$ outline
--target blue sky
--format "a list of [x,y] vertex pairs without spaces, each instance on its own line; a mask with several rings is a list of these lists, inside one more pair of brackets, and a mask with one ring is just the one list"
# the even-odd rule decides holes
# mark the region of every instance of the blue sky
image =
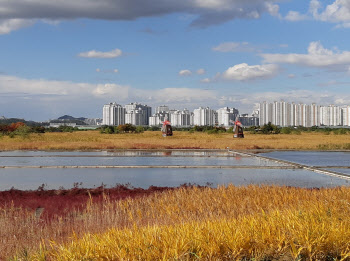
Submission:
[[135,101],[154,106],[166,104],[175,109],[209,106],[215,109],[225,106],[236,107],[243,113],[250,113],[259,102],[281,100],[309,103],[350,105],[350,36],[350,0],[264,0],[147,0],[77,0],[73,1],[63,0],[56,1],[40,0],[0,0],[0,115],[36,120],[49,120],[67,114],[75,116],[101,117],[103,104],[113,102],[124,104]]

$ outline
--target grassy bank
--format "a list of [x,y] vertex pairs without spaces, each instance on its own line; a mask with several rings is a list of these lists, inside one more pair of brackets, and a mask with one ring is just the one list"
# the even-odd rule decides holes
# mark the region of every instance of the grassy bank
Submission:
[[184,188],[168,191],[158,192],[142,197],[114,201],[106,194],[101,202],[88,199],[85,209],[75,210],[47,221],[35,216],[35,211],[8,206],[0,208],[0,252],[5,258],[17,253],[17,260],[202,260],[350,260],[350,188],[316,189],[309,189],[269,186],[258,186],[238,187],[232,186],[213,188]]
[[155,132],[147,131],[143,133],[135,134],[101,134],[97,131],[88,131],[84,132],[31,134],[25,138],[18,136],[11,138],[7,136],[0,137],[0,150],[89,150],[112,149],[225,149],[229,147],[232,149],[284,149],[307,150],[350,150],[350,138],[349,134],[340,135],[320,133],[313,133],[303,132],[299,135],[295,134],[278,134],[274,135],[252,134],[246,133],[244,139],[233,139],[232,134],[225,133],[217,134],[210,134],[198,132],[191,133],[178,131],[171,137],[162,137],[160,132]]

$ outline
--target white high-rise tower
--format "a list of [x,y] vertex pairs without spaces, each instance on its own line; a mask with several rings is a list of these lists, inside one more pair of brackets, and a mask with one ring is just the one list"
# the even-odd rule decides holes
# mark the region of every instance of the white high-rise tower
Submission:
[[117,126],[123,124],[125,124],[125,109],[120,105],[116,103],[110,103],[103,106],[103,125],[110,125]]

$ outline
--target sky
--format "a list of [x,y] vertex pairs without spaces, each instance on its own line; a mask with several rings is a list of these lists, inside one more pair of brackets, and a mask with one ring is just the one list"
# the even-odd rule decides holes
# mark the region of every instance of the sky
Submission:
[[324,105],[335,104],[341,106],[350,104],[350,0],[141,0],[0,0],[0,116],[23,118],[27,120],[45,121],[67,114],[77,117],[101,118],[103,105],[114,101],[122,105],[132,102],[139,102],[154,107],[165,104],[174,109],[191,109],[206,106],[216,109],[227,106],[238,108],[241,113],[251,113],[261,101],[282,101]]

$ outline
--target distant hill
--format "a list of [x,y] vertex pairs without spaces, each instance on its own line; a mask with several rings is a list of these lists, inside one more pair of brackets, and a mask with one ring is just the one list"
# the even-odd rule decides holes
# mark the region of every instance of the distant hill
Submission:
[[[43,122],[27,121],[25,119],[17,118],[7,118],[4,116],[0,116],[0,125],[8,125],[12,123],[22,122],[29,126],[46,126],[50,124],[47,122]],[[72,116],[68,115],[65,115],[60,117],[57,119],[51,120],[48,122],[52,123],[75,123],[78,125],[87,125],[87,123],[85,121],[88,119],[83,117],[76,118]]]
[[7,118],[3,116],[1,117],[0,118],[0,125],[8,125],[12,123],[22,122],[26,124],[28,126],[43,126],[48,124],[46,123],[31,121],[27,121],[23,119],[17,118]]
[[68,115],[66,115],[59,117],[58,120],[73,120],[84,121],[88,118],[82,117],[76,118],[72,116]]
[[72,116],[68,115],[65,115],[58,118],[59,119],[50,120],[50,123],[76,123],[78,125],[88,125],[85,122],[85,121],[87,118],[82,117],[76,118]]

